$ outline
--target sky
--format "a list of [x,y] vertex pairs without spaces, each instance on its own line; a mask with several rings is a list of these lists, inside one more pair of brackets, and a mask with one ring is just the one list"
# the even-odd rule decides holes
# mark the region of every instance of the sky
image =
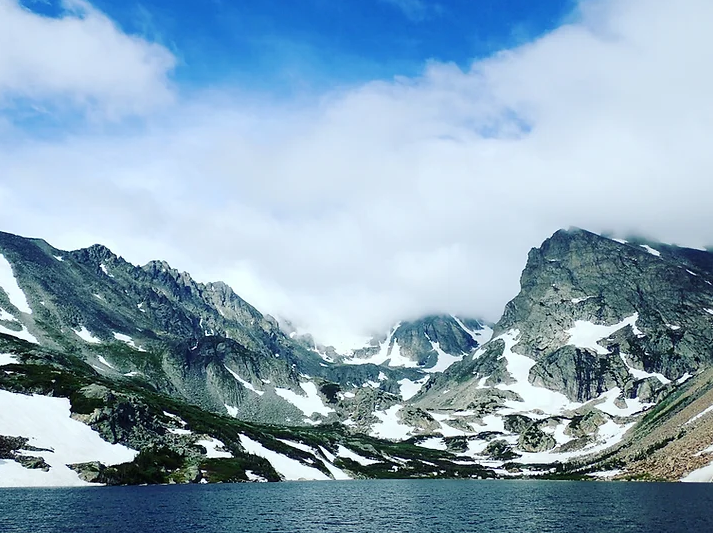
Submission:
[[713,245],[713,70],[713,4],[708,0],[440,0],[196,0],[168,1],[0,0],[0,230],[41,238],[64,250],[102,243],[136,265],[160,258],[201,281],[224,280],[259,310],[289,320],[322,341],[344,347],[395,322],[432,313],[450,313],[497,321],[506,302],[516,295],[528,251],[558,229],[574,226],[622,236],[634,235],[694,247]]

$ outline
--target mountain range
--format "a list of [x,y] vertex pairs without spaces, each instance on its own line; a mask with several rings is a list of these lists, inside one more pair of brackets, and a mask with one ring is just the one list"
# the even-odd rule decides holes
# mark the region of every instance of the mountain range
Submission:
[[713,253],[638,239],[619,240],[577,229],[559,231],[529,253],[520,281],[521,289],[496,323],[446,314],[399,322],[361,347],[342,353],[255,309],[224,283],[199,283],[160,260],[136,267],[101,245],[75,251],[61,251],[42,241],[0,232],[0,486],[249,481],[391,477],[516,477],[711,480],[713,470]]

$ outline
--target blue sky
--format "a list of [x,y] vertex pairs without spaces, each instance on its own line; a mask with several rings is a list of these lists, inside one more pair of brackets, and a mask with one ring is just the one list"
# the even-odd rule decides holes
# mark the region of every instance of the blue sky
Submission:
[[[397,75],[412,76],[421,72],[426,61],[453,62],[466,69],[473,60],[533,39],[556,27],[571,15],[574,5],[572,0],[403,0],[147,0],[137,1],[96,0],[91,3],[113,19],[124,31],[163,44],[179,58],[173,79],[187,90],[231,83],[245,90],[267,91],[279,95],[325,90],[336,84],[350,85],[373,79],[388,79]],[[59,0],[25,0],[25,6],[37,12],[52,16],[61,15]]]

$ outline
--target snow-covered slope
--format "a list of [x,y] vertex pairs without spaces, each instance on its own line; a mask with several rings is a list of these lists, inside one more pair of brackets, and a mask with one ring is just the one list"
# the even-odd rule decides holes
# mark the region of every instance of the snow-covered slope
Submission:
[[79,478],[77,473],[66,465],[99,461],[107,466],[132,461],[138,452],[118,444],[109,444],[87,425],[71,418],[69,399],[43,396],[18,394],[0,389],[0,436],[25,437],[28,441],[21,454],[26,456],[41,457],[48,467],[31,469],[22,466],[14,460],[0,460],[0,486],[80,486],[89,484]]

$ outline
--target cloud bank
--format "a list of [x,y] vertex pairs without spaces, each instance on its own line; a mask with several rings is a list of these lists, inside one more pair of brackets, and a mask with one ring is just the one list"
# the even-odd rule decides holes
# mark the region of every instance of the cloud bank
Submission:
[[[527,251],[560,227],[579,226],[595,231],[638,233],[669,242],[698,247],[713,243],[713,150],[709,149],[713,128],[713,38],[709,30],[713,6],[708,0],[592,0],[581,3],[572,22],[531,43],[476,62],[464,71],[451,64],[429,63],[419,77],[367,83],[354,88],[333,91],[309,101],[274,103],[228,86],[179,101],[169,112],[155,112],[140,132],[67,136],[53,141],[26,139],[0,149],[0,228],[44,238],[63,248],[103,242],[134,262],[160,257],[204,280],[223,279],[261,310],[288,318],[328,342],[345,341],[398,320],[433,312],[451,312],[497,320],[505,303],[516,294]],[[110,89],[107,80],[86,85],[80,66],[77,75],[39,87],[48,94],[92,94],[119,108],[144,110],[173,96],[164,79],[172,61],[152,45],[109,28],[116,33],[110,41],[136,53],[117,54],[117,69],[142,66],[143,90]],[[27,90],[38,71],[30,69],[11,86],[0,73],[0,95]],[[45,21],[33,19],[34,42],[53,36]],[[94,17],[103,24],[111,24],[99,13],[69,22],[79,25]],[[87,32],[87,37],[103,43],[105,32]],[[9,63],[1,46],[0,65]]]

